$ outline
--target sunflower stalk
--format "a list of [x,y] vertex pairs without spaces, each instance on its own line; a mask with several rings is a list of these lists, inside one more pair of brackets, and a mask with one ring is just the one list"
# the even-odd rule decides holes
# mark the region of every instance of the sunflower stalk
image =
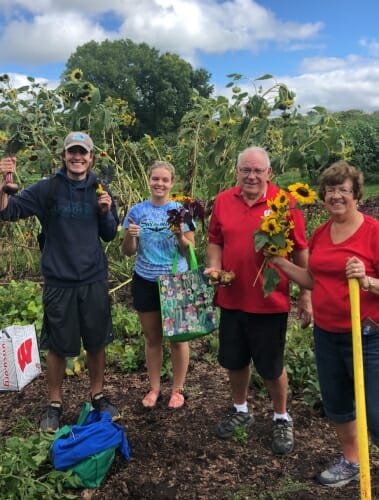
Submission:
[[265,257],[258,271],[253,283],[253,286],[254,288],[256,284],[260,275],[264,272],[264,270],[267,264],[269,258]]

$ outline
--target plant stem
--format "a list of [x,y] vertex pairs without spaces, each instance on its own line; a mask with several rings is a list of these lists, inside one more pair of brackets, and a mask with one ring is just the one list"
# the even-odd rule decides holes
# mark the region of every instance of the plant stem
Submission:
[[267,257],[265,257],[258,271],[254,281],[253,284],[253,286],[255,286],[258,279],[260,275],[264,270],[267,264]]

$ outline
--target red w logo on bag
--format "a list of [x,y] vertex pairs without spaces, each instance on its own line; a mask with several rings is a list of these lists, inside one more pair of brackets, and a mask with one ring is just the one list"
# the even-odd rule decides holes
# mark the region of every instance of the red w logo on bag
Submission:
[[30,338],[26,340],[19,346],[19,347],[17,351],[17,356],[19,365],[22,371],[23,372],[24,372],[26,365],[31,363],[32,361],[32,339]]

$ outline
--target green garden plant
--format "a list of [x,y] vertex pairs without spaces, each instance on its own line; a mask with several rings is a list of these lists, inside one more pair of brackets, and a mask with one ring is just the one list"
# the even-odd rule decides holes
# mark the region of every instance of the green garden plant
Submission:
[[248,443],[249,433],[247,428],[243,426],[236,426],[233,431],[232,439],[237,443],[241,444],[243,446],[247,446]]
[[287,475],[275,485],[263,493],[258,493],[256,484],[246,485],[237,492],[230,495],[230,500],[280,500],[292,498],[291,494],[299,492],[305,492],[309,491],[309,486],[305,483],[295,481]]
[[53,469],[49,459],[50,447],[53,439],[52,435],[37,433],[23,437],[17,434],[7,438],[0,437],[0,452],[1,456],[0,475],[0,485],[1,497],[8,500],[47,499],[74,499],[78,497],[65,491],[64,484],[67,479],[76,480],[71,477],[71,473],[60,472]]
[[26,280],[17,282],[12,280],[5,286],[0,286],[0,324],[2,327],[9,326],[14,324],[19,325],[34,324],[37,331],[41,330],[43,314],[41,288],[40,284]]
[[305,403],[313,407],[319,406],[321,402],[313,343],[313,337],[311,327],[307,327],[306,329],[302,329],[296,320],[291,321],[287,332],[287,336],[285,356],[286,364],[289,380],[289,387],[293,394],[306,394]]

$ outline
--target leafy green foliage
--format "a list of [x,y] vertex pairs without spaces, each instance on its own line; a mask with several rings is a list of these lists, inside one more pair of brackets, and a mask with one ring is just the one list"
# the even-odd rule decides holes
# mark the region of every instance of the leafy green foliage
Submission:
[[351,163],[364,171],[366,182],[379,182],[379,176],[377,167],[379,159],[379,112],[369,115],[360,111],[350,110],[352,111],[336,113],[338,118],[344,126],[347,134],[351,142],[351,153],[350,157]]
[[245,447],[248,443],[249,432],[246,426],[236,426],[233,431],[232,439],[237,443],[239,443]]
[[52,467],[49,457],[50,447],[54,436],[43,433],[39,433],[23,437],[15,435],[7,438],[0,437],[0,453],[1,457],[0,474],[0,489],[2,498],[19,500],[26,499],[74,499],[78,497],[64,491],[64,485],[67,479],[71,478],[71,473],[55,471]]
[[318,202],[313,205],[309,205],[304,208],[304,214],[306,222],[306,228],[307,238],[309,238],[317,227],[329,219],[329,215],[323,206],[322,202]]
[[129,308],[122,304],[118,303],[113,305],[112,310],[112,317],[114,329],[115,341],[106,347],[108,363],[116,364],[123,372],[130,372],[138,370],[143,366],[144,360],[144,339],[137,314]]
[[34,324],[37,331],[40,331],[42,325],[43,311],[42,304],[41,287],[39,284],[29,281],[17,281],[11,280],[7,286],[0,286],[0,324],[2,327],[9,326],[14,324],[19,325]]
[[219,342],[218,331],[216,331],[204,337],[203,342],[206,346],[207,350],[205,354],[204,355],[204,359],[206,359],[209,363],[213,363],[217,362],[217,357],[219,346]]
[[121,303],[115,303],[112,308],[112,315],[114,334],[117,339],[125,340],[142,335],[139,319],[137,313],[125,305]]
[[289,386],[293,393],[305,394],[305,403],[313,407],[319,406],[321,401],[313,344],[313,335],[310,327],[303,329],[299,326],[298,322],[292,321],[288,329],[287,334],[286,348],[285,355],[286,365],[289,381]]
[[263,282],[264,296],[268,296],[271,292],[275,290],[276,286],[280,281],[280,277],[275,269],[268,266],[267,267],[264,274]]

